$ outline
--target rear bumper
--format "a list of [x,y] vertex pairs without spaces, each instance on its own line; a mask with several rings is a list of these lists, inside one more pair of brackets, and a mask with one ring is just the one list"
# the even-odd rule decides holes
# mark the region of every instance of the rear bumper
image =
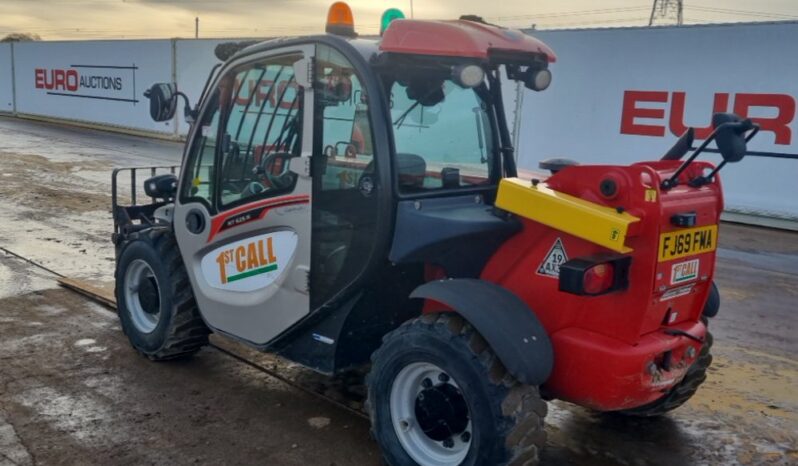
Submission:
[[[606,411],[629,409],[655,401],[681,380],[700,352],[701,343],[688,337],[667,334],[660,330],[644,335],[635,346],[585,329],[571,328],[559,331],[551,336],[554,352],[554,368],[551,376],[544,385],[545,390],[555,397],[597,410]],[[700,322],[685,322],[668,328],[680,330],[703,340],[706,333],[706,326]]]

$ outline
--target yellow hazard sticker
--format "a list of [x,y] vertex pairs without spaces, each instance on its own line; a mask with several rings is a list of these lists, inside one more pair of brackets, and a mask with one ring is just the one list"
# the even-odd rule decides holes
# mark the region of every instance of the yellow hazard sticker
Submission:
[[610,240],[616,242],[617,242],[620,237],[620,230],[616,228],[612,228],[610,232]]
[[645,191],[644,200],[647,202],[656,202],[657,200],[657,190],[653,188],[647,188]]

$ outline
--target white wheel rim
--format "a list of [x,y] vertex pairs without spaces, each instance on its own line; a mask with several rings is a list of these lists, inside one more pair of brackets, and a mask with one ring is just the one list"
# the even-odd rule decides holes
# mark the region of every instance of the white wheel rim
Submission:
[[125,275],[124,286],[124,294],[126,306],[129,312],[132,321],[137,330],[143,333],[151,333],[156,327],[159,321],[160,315],[160,309],[154,313],[146,311],[143,306],[140,299],[139,290],[142,280],[147,280],[151,279],[155,281],[156,291],[160,300],[160,286],[151,267],[144,261],[140,259],[135,259],[128,267]]
[[416,404],[420,394],[425,391],[424,380],[433,381],[433,385],[439,387],[446,383],[456,388],[459,394],[460,387],[457,382],[436,365],[424,362],[416,362],[406,366],[398,373],[393,382],[390,395],[390,410],[393,427],[399,441],[406,453],[421,466],[457,466],[467,457],[471,444],[472,423],[469,411],[467,411],[468,421],[464,431],[455,433],[448,440],[452,442],[446,447],[443,441],[431,438],[423,430],[417,418]]

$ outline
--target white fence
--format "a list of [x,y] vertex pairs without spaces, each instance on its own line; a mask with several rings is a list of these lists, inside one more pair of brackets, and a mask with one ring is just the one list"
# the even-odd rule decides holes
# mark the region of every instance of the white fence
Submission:
[[171,40],[153,41],[96,41],[74,42],[22,42],[14,45],[14,63],[16,106],[16,113],[57,118],[164,133],[173,133],[174,122],[158,123],[151,120],[148,111],[148,101],[141,94],[151,82],[172,81],[171,58]]
[[[795,102],[798,97],[798,22],[734,25],[553,31],[531,32],[549,44],[558,55],[552,87],[541,93],[521,90],[512,82],[505,86],[505,104],[514,125],[520,168],[535,169],[540,160],[550,157],[569,157],[585,163],[627,163],[660,157],[687,126],[708,127],[712,111],[734,111],[757,119],[764,129],[748,147],[754,153],[740,163],[722,170],[729,210],[798,222],[798,122]],[[181,110],[172,122],[156,123],[151,121],[143,91],[155,81],[173,81],[194,101],[198,99],[209,72],[217,62],[213,47],[228,40],[176,40],[49,42],[0,44],[0,112],[12,111],[16,101],[16,113],[180,137],[189,131]],[[16,95],[12,95],[11,68],[15,73]],[[698,132],[705,137],[707,128]]]
[[[554,77],[551,87],[543,93],[524,92],[521,130],[518,136],[519,166],[532,169],[543,159],[555,156],[572,158],[583,163],[626,163],[657,158],[665,153],[687,126],[708,127],[713,111],[730,111],[754,118],[762,125],[762,130],[748,146],[752,154],[740,163],[727,166],[722,172],[728,210],[798,220],[798,120],[795,115],[798,96],[798,23],[697,26],[673,28],[639,28],[532,32],[555,50],[559,59],[552,67]],[[703,137],[708,136],[708,128],[697,132]],[[717,163],[719,156],[709,156]]]
[[14,111],[13,80],[12,69],[13,71],[12,56],[12,48],[11,44],[0,44],[0,113],[10,113]]

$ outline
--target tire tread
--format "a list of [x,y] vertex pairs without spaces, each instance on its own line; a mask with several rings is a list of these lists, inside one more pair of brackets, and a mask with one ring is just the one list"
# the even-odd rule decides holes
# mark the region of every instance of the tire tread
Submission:
[[[208,336],[211,332],[202,320],[174,234],[169,228],[151,228],[132,235],[129,241],[140,240],[149,242],[163,262],[169,274],[171,290],[173,314],[164,342],[159,349],[153,352],[146,352],[139,348],[135,349],[153,361],[161,361],[189,357],[209,343]],[[127,332],[123,324],[123,331]]]
[[[545,445],[546,437],[544,419],[547,413],[547,404],[542,399],[536,386],[523,385],[508,373],[504,366],[485,340],[472,325],[457,315],[449,313],[425,314],[418,318],[409,320],[383,338],[386,343],[396,339],[401,340],[411,332],[423,331],[432,331],[450,342],[453,350],[465,349],[475,366],[481,368],[491,401],[497,405],[495,411],[500,414],[496,424],[499,428],[498,436],[503,439],[503,453],[499,455],[495,464],[511,466],[533,465],[539,463],[539,453]],[[372,420],[376,419],[373,402],[367,397],[364,407]],[[372,368],[376,365],[382,356],[384,345],[372,354]],[[366,386],[373,386],[372,371],[366,377]]]

